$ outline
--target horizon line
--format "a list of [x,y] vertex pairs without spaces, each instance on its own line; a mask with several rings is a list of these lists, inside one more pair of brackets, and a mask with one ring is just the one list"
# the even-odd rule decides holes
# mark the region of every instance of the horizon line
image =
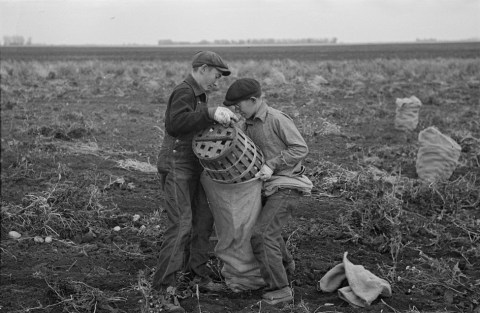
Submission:
[[34,43],[27,45],[0,45],[0,47],[9,47],[13,48],[26,47],[24,48],[33,47],[161,47],[159,48],[168,47],[234,47],[257,46],[332,46],[345,45],[394,44],[419,44],[464,43],[480,43],[480,38],[474,38],[470,39],[446,40],[426,40],[404,41],[382,41],[360,42],[347,42],[325,43],[265,43],[223,44],[219,44],[211,43],[203,44],[196,42],[184,42],[176,44],[142,44],[136,43],[114,44],[95,44],[91,43],[79,44],[52,44]]

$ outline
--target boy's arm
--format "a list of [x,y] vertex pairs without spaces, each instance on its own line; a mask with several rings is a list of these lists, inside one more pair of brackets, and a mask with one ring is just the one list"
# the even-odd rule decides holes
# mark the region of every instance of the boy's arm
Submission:
[[206,106],[197,111],[194,110],[194,105],[197,101],[192,91],[187,87],[175,90],[171,96],[170,102],[170,106],[167,110],[166,123],[166,129],[169,134],[176,137],[177,136],[189,133],[193,131],[199,131],[213,124],[213,120],[210,116]]
[[279,118],[275,120],[274,128],[277,135],[284,143],[286,147],[285,149],[281,151],[279,155],[265,162],[275,173],[289,167],[293,167],[307,156],[308,152],[308,147],[305,141],[295,125],[292,119],[286,115],[282,114]]

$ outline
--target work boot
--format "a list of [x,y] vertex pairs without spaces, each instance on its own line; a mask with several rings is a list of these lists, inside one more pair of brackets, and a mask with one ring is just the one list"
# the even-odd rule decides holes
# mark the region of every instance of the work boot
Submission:
[[226,286],[222,283],[214,282],[212,279],[208,278],[202,278],[197,276],[194,280],[195,283],[198,284],[199,290],[203,292],[221,292],[226,290]]
[[215,292],[220,292],[225,291],[226,288],[224,284],[215,282],[211,280],[207,282],[202,284],[199,284],[199,289],[204,291]]
[[293,300],[293,294],[291,288],[288,286],[284,287],[284,288],[271,291],[267,292],[264,294],[262,296],[263,301],[268,304],[273,305],[280,303],[287,302]]
[[[174,294],[170,293],[170,291],[166,291],[162,290],[163,291],[154,291],[150,297],[147,312],[150,313],[164,312],[173,313],[185,313],[185,311],[180,305],[177,299]],[[173,290],[176,288],[168,287],[169,290]]]
[[163,296],[162,298],[161,296],[161,306],[163,310],[163,312],[174,313],[185,313],[185,311],[180,305],[178,301],[175,297],[167,297]]

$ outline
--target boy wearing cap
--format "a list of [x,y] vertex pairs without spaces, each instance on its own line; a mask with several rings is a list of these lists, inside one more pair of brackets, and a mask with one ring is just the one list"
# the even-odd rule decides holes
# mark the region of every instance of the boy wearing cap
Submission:
[[308,152],[308,148],[303,138],[290,117],[282,112],[268,106],[262,95],[261,87],[257,80],[249,78],[244,78],[236,81],[230,86],[226,94],[224,104],[228,106],[235,106],[236,110],[245,118],[245,132],[262,151],[266,161],[256,176],[264,181],[263,190],[263,206],[252,233],[251,241],[253,252],[260,265],[260,270],[263,278],[267,284],[267,292],[262,295],[263,301],[272,304],[291,301],[293,296],[288,280],[286,267],[294,267],[291,255],[287,252],[281,232],[301,196],[310,194],[313,184],[304,174],[305,168],[301,165]]
[[153,288],[159,292],[161,305],[168,312],[184,312],[172,296],[168,296],[175,288],[179,272],[189,272],[194,275],[201,288],[217,290],[222,286],[213,282],[209,276],[209,271],[206,265],[210,246],[209,240],[213,227],[213,217],[207,202],[205,193],[200,181],[200,175],[203,169],[192,149],[192,137],[199,131],[215,123],[227,124],[239,120],[232,111],[224,107],[207,107],[208,96],[207,91],[215,87],[217,82],[221,77],[230,75],[230,70],[218,54],[211,51],[201,51],[194,55],[191,72],[184,81],[175,87],[168,101],[165,117],[165,135],[159,155],[157,165],[161,186],[164,192],[165,200],[165,209],[167,213],[169,224],[163,236],[163,241],[160,252],[157,269],[153,278]]

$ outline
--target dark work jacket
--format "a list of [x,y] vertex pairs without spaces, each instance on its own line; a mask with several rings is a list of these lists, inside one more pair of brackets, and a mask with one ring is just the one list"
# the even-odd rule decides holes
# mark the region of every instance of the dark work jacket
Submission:
[[207,104],[208,98],[205,91],[195,80],[190,73],[184,81],[175,87],[168,101],[167,108],[165,114],[165,128],[166,132],[158,158],[157,165],[159,173],[166,173],[172,169],[172,159],[191,161],[198,164],[192,148],[192,138],[198,132],[213,124],[214,120],[210,118],[208,111]]
[[175,87],[169,99],[165,115],[165,131],[171,136],[181,140],[191,140],[196,133],[213,124],[214,120],[209,117],[207,105],[207,96],[205,91],[195,80],[191,73],[183,82]]

